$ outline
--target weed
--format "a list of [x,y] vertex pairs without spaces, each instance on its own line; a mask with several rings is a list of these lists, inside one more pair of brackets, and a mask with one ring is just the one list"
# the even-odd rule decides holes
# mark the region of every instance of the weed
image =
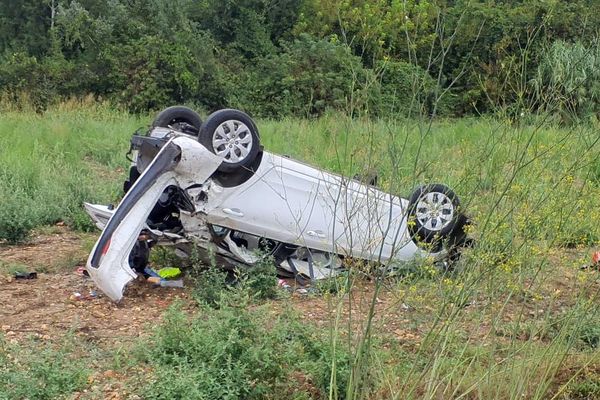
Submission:
[[195,272],[193,276],[194,282],[193,296],[195,300],[202,304],[212,307],[220,307],[222,296],[227,295],[227,290],[228,286],[227,281],[227,272],[215,267],[209,267]]
[[39,349],[39,345],[32,341],[23,345],[9,344],[0,335],[0,398],[7,399],[20,399],[25,398],[35,400],[55,399],[69,394],[84,387],[87,382],[89,371],[86,365],[86,360],[77,357],[73,346],[67,342],[56,348],[51,345]]
[[[301,392],[305,390],[305,398],[312,397],[311,392],[326,393],[329,380],[332,353],[328,352],[327,341],[314,330],[299,320],[295,313],[289,310],[278,317],[274,316],[262,306],[252,310],[236,307],[224,306],[219,309],[205,308],[200,316],[191,319],[176,308],[169,310],[163,323],[141,357],[153,367],[154,375],[143,390],[143,398],[154,399],[191,398],[249,399],[270,398],[288,398],[292,393],[302,399]],[[344,359],[337,360],[340,367],[337,372],[341,384],[347,381],[348,369],[341,366],[348,365],[347,354]],[[336,357],[344,357],[341,351]]]
[[255,264],[248,268],[240,270],[239,278],[243,287],[250,292],[250,296],[256,300],[273,299],[279,296],[276,271],[274,260],[270,257],[261,257]]
[[9,275],[13,275],[17,273],[21,273],[29,271],[29,267],[23,264],[17,263],[9,263],[1,261],[0,262],[0,273],[4,273]]

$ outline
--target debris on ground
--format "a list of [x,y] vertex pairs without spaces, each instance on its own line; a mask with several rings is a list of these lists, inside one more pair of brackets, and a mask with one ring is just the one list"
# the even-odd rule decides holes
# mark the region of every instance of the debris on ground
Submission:
[[183,279],[174,280],[166,277],[176,277],[181,274],[181,270],[178,268],[163,268],[157,272],[147,266],[144,270],[145,274],[148,275],[146,282],[163,287],[180,288],[184,287]]
[[286,290],[290,291],[292,289],[290,285],[283,279],[279,279],[278,282],[278,286]]
[[184,284],[182,279],[176,280],[166,280],[164,279],[160,281],[160,286],[163,287],[182,288],[184,287]]
[[14,274],[14,278],[18,280],[28,280],[37,279],[37,273],[35,272],[18,272]]
[[181,275],[181,271],[179,268],[175,267],[164,267],[166,268],[162,268],[157,272],[160,277],[164,279],[170,279],[175,278]]
[[591,269],[600,270],[600,251],[595,251],[597,252],[592,253],[591,264],[589,265],[584,265],[580,268],[583,270],[587,269]]
[[98,297],[98,293],[94,290],[89,290],[88,294],[83,294],[79,292],[75,292],[68,298],[72,301],[89,300],[90,300],[94,299]]

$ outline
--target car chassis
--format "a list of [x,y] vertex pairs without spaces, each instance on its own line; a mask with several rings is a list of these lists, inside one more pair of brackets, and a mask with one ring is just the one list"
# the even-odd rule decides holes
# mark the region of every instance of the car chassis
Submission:
[[102,232],[87,261],[86,269],[99,288],[112,300],[119,301],[127,284],[143,271],[147,264],[150,248],[156,245],[173,245],[176,254],[184,258],[195,254],[208,262],[212,260],[223,266],[252,265],[264,257],[271,256],[281,274],[303,281],[327,278],[343,270],[349,259],[358,259],[376,263],[387,268],[421,257],[431,257],[442,265],[455,258],[466,241],[464,229],[467,219],[461,211],[458,197],[446,186],[438,184],[421,186],[407,199],[384,192],[371,185],[321,170],[284,156],[263,151],[256,126],[249,116],[238,110],[221,110],[212,114],[202,123],[199,116],[187,107],[174,106],[161,112],[146,135],[134,134],[131,141],[132,163],[129,180],[124,183],[125,195],[116,208],[86,203],[85,208]]

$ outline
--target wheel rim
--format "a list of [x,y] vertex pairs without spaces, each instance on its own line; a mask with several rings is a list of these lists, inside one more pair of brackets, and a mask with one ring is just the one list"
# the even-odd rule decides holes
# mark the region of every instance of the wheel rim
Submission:
[[242,161],[247,158],[252,148],[253,142],[252,135],[248,126],[241,122],[236,120],[229,120],[220,124],[215,131],[213,135],[212,142],[213,148],[216,154],[223,157],[225,163],[237,163]]
[[431,192],[422,196],[417,203],[416,210],[416,218],[420,223],[423,228],[432,231],[440,231],[450,224],[453,218],[455,209],[451,200],[446,194],[439,192]]

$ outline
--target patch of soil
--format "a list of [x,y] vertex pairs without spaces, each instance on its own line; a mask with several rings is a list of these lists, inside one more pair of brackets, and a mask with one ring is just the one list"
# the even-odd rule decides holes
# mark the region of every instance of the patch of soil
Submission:
[[[164,310],[177,298],[187,299],[187,293],[180,289],[156,287],[142,280],[134,282],[128,286],[124,299],[117,305],[100,292],[90,278],[75,273],[77,266],[83,265],[87,256],[86,242],[92,240],[96,235],[71,232],[65,227],[57,226],[49,233],[34,235],[28,243],[14,246],[0,245],[0,261],[6,265],[20,265],[37,272],[37,279],[27,280],[16,280],[10,275],[0,275],[0,331],[10,341],[20,341],[32,336],[45,340],[53,340],[71,332],[88,340],[101,343],[118,343],[135,338],[148,331],[144,327],[148,324],[155,324]],[[75,293],[81,294],[81,300],[76,298]]]
[[89,240],[96,235],[72,232],[65,226],[57,225],[50,228],[52,233],[34,233],[27,243],[19,245],[14,245],[0,244],[0,262],[5,264],[22,265],[26,266],[32,269],[42,269],[48,271],[57,267],[68,258],[79,258],[84,259],[87,255],[84,246],[86,240]]
[[[179,289],[155,287],[143,281],[136,281],[128,287],[126,297],[117,305],[99,292],[91,279],[71,273],[61,274],[38,274],[38,278],[33,280],[14,280],[0,284],[0,302],[3,306],[0,310],[0,328],[8,340],[20,341],[32,336],[45,340],[51,340],[71,332],[90,341],[110,344],[136,338],[146,332],[145,325],[156,323],[164,310],[177,298],[187,299],[187,294]],[[75,293],[80,293],[83,300],[76,299]]]

